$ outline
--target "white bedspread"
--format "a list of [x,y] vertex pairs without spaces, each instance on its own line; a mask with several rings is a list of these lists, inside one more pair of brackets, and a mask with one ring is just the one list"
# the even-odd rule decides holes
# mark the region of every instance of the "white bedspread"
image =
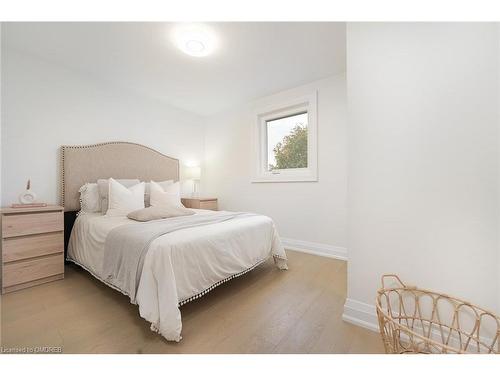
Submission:
[[[224,281],[239,274],[243,273],[264,261],[272,255],[280,269],[286,269],[286,255],[272,220],[265,216],[257,215],[238,218],[219,223],[184,229],[163,235],[152,242],[145,259],[136,299],[141,317],[151,322],[151,329],[162,334],[167,340],[180,341],[182,325],[179,305],[196,297]],[[104,246],[107,235],[113,228],[135,222],[124,217],[108,217],[97,214],[80,214],[75,222],[68,247],[68,259],[84,267],[101,280],[104,255]],[[196,210],[196,215],[211,215],[214,211]]]

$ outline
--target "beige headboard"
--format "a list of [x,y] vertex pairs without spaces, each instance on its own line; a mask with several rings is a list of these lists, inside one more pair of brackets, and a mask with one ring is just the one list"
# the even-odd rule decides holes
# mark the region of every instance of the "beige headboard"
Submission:
[[92,145],[74,146],[61,146],[62,175],[61,180],[61,203],[67,211],[80,210],[79,195],[78,189],[87,182],[95,182],[99,179],[105,178],[138,179],[142,181],[154,180],[160,181],[172,179],[179,180],[179,161],[143,145],[126,142],[109,142]]

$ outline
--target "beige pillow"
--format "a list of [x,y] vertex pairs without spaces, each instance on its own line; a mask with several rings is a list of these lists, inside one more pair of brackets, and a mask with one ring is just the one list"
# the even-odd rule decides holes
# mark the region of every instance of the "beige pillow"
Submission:
[[126,216],[130,219],[143,222],[174,217],[183,216],[194,215],[195,211],[182,207],[166,206],[151,206],[142,209],[131,212]]

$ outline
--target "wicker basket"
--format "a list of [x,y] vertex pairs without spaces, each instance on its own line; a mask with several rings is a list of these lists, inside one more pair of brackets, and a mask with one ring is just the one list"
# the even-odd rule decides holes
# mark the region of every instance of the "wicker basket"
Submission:
[[[494,314],[465,301],[442,294],[405,285],[397,275],[383,275],[382,280],[382,288],[378,290],[376,305],[380,331],[385,348],[386,353],[500,353],[500,318]],[[393,287],[386,287],[385,283],[387,279],[392,279],[398,283]]]

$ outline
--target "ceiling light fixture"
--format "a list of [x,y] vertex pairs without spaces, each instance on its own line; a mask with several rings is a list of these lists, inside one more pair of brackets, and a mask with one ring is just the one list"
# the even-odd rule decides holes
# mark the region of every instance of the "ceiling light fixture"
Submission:
[[216,48],[216,38],[214,33],[208,26],[201,24],[179,24],[174,30],[173,37],[175,43],[180,50],[189,55],[199,57],[206,56],[212,53]]

